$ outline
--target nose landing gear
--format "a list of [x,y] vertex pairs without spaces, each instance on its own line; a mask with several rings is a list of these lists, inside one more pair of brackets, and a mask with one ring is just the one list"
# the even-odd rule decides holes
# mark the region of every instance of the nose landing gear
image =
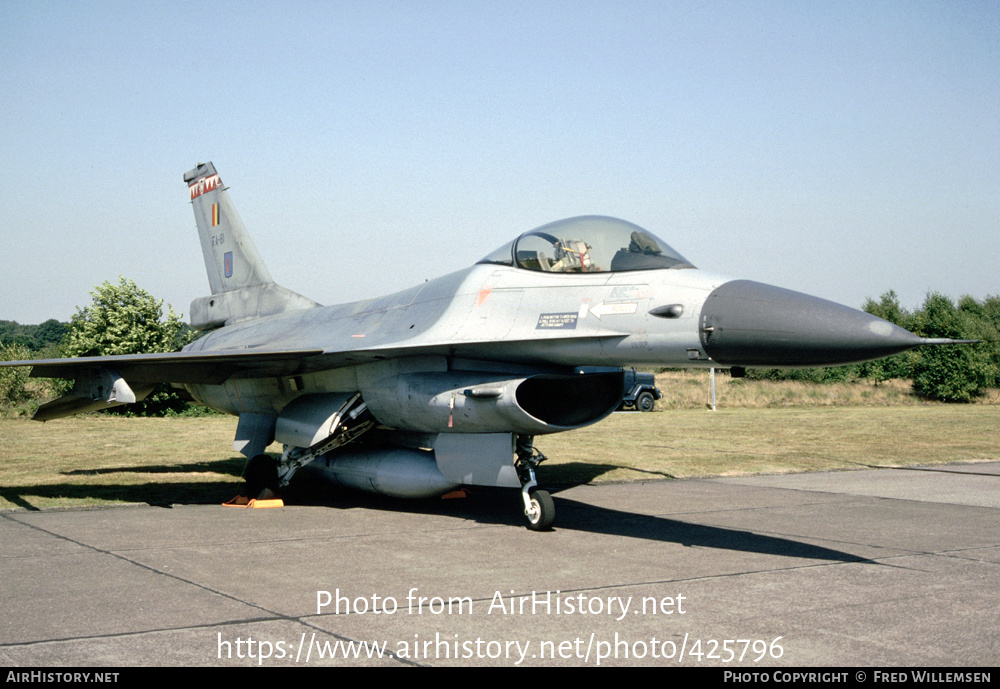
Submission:
[[527,529],[539,531],[551,530],[555,515],[555,508],[553,499],[548,491],[537,488],[535,467],[547,458],[533,447],[533,436],[519,436],[517,438],[517,459],[515,464],[522,487],[521,493],[525,508],[524,513],[527,520]]

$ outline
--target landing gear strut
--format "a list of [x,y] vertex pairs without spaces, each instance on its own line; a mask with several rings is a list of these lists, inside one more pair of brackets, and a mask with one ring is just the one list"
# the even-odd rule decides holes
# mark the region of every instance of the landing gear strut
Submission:
[[[248,462],[244,471],[246,496],[252,499],[268,499],[276,496],[279,490],[287,486],[297,470],[321,456],[354,440],[375,426],[375,420],[358,392],[344,401],[333,416],[326,422],[330,424],[330,434],[309,447],[294,447],[285,443],[281,459],[277,460],[266,454],[255,455]],[[300,408],[294,411],[301,416],[310,410]],[[299,418],[292,414],[292,420]]]
[[554,520],[555,512],[554,502],[548,491],[537,488],[535,467],[547,458],[533,447],[533,436],[523,435],[518,435],[516,443],[517,458],[515,464],[522,487],[521,492],[525,507],[524,513],[526,517],[528,529],[538,531],[546,531],[551,529]]

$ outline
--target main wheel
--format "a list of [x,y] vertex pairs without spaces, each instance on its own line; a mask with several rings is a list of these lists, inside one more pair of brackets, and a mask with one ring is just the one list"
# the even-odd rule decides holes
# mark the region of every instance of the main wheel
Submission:
[[640,411],[647,412],[653,410],[655,405],[655,399],[652,393],[648,392],[642,392],[637,398],[635,404],[635,408]]
[[276,492],[278,487],[278,463],[272,456],[260,453],[249,460],[244,471],[246,486],[247,497],[254,499],[271,496],[263,495],[265,491]]
[[530,492],[529,496],[531,508],[525,514],[528,522],[527,526],[530,530],[541,531],[550,530],[554,521],[555,511],[554,503],[550,494],[544,490],[537,489]]

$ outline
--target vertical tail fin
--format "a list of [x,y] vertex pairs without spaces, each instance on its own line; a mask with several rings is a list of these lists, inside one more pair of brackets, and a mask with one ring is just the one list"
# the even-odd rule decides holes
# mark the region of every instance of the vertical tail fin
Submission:
[[213,164],[209,162],[200,165],[184,174],[184,180],[188,185],[212,295],[195,300],[191,306],[192,328],[208,329],[243,320],[271,315],[287,311],[314,307],[318,304],[275,283],[229,197]]
[[188,184],[212,295],[274,282],[231,201],[229,195],[213,165],[210,161],[184,174],[184,179]]

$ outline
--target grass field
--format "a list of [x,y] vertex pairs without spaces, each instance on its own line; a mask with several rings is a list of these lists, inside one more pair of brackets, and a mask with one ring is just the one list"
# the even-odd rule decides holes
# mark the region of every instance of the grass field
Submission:
[[[993,404],[961,405],[926,404],[838,407],[820,403],[810,406],[782,406],[778,404],[707,411],[702,401],[693,407],[645,413],[621,413],[581,430],[536,438],[536,446],[550,458],[539,471],[545,485],[844,469],[867,467],[1000,460],[1000,406]],[[223,502],[239,492],[244,458],[229,449],[236,423],[233,417],[133,419],[97,415],[56,420],[43,424],[21,419],[0,419],[0,508],[38,509],[121,503],[173,504]]]

